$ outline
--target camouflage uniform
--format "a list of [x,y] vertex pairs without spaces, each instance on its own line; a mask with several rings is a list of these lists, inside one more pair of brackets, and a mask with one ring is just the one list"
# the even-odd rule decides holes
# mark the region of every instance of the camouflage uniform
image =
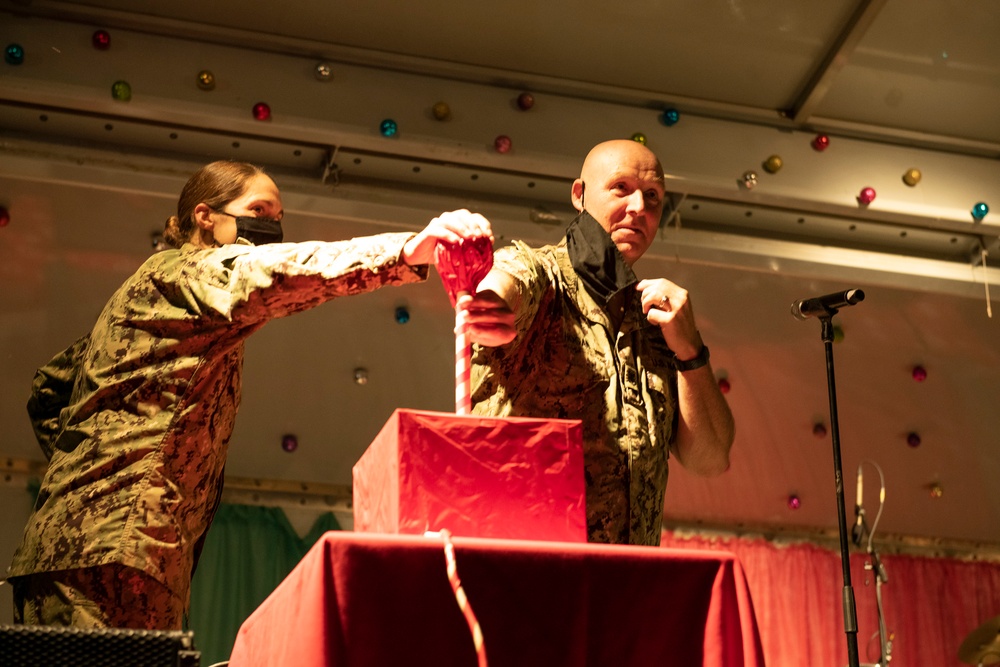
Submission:
[[426,267],[411,268],[400,261],[402,247],[412,234],[393,233],[335,243],[315,242],[253,246],[244,242],[203,250],[189,245],[155,254],[117,290],[101,313],[92,332],[37,372],[28,408],[40,445],[51,460],[31,516],[8,573],[12,577],[117,564],[143,571],[160,582],[186,605],[197,546],[210,524],[220,497],[227,450],[240,398],[244,340],[270,320],[306,310],[334,298],[427,278]]
[[616,332],[610,313],[585,288],[573,267],[565,242],[535,250],[519,242],[496,253],[493,267],[513,276],[516,292],[513,297],[517,336],[510,344],[494,348],[476,347],[473,356],[472,383],[473,413],[494,416],[525,416],[582,420],[584,446],[588,539],[593,542],[659,545],[670,446],[677,412],[676,377],[661,331],[645,319],[634,283],[626,290],[620,329]]
[[112,564],[93,568],[65,570],[18,578],[14,592],[14,624],[71,626],[84,629],[101,628],[121,628],[175,630],[182,629],[186,604],[161,583],[140,570],[121,565]]

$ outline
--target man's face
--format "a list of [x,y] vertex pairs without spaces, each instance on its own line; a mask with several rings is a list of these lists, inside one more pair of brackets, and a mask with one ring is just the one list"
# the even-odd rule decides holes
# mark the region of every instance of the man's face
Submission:
[[645,253],[655,238],[664,205],[664,190],[662,169],[655,155],[644,146],[635,141],[621,140],[601,144],[588,155],[579,179],[574,183],[573,200],[578,209],[586,209],[609,234],[628,265],[632,265]]

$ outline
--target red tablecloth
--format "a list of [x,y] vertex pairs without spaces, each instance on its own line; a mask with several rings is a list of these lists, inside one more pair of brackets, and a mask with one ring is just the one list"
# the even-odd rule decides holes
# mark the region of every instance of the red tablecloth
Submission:
[[[732,554],[641,547],[467,538],[453,537],[459,576],[482,628],[490,667],[614,667],[663,665],[721,667],[764,667],[763,654],[748,588],[740,562]],[[230,667],[345,667],[419,665],[475,667],[477,660],[470,632],[450,588],[441,538],[332,532],[325,534],[287,578],[242,625],[231,656]]]

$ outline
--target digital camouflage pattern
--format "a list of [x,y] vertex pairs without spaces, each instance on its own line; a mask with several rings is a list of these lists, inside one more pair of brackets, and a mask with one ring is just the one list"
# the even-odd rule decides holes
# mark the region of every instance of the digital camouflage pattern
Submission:
[[8,572],[11,577],[59,570],[119,564],[145,571],[187,603],[196,545],[209,526],[220,499],[226,455],[240,399],[244,340],[270,320],[312,308],[334,298],[427,278],[427,267],[410,268],[400,260],[403,245],[413,234],[394,233],[334,243],[315,242],[253,246],[242,242],[208,250],[188,245],[155,254],[113,294],[90,333],[37,372],[28,410],[41,446],[50,460],[34,509]]
[[122,628],[164,630],[182,630],[186,604],[161,583],[140,570],[120,565],[109,565],[95,568],[65,570],[37,574],[17,579],[13,592],[14,624],[70,626],[85,629],[108,628]]
[[493,266],[513,277],[517,292],[512,298],[517,336],[510,344],[494,348],[475,346],[473,357],[472,382],[473,413],[491,416],[523,416],[582,420],[585,471],[588,539],[593,542],[659,545],[669,457],[677,413],[676,373],[669,361],[669,352],[659,328],[645,320],[637,290],[627,294],[621,328],[616,333],[607,311],[590,296],[575,272],[564,241],[559,245],[533,249],[520,242],[496,252]]

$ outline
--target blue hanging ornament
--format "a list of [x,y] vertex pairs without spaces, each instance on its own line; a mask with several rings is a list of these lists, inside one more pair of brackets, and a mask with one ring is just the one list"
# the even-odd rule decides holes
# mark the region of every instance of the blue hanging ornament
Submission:
[[680,117],[679,110],[672,108],[662,112],[660,119],[663,124],[669,127],[674,125],[679,121]]
[[14,65],[19,65],[23,63],[25,56],[24,48],[19,44],[13,43],[6,46],[4,59],[7,64]]
[[973,207],[971,211],[971,215],[976,222],[981,222],[988,213],[989,212],[989,208],[987,204],[983,202],[977,202]]
[[380,131],[383,136],[388,137],[396,136],[398,129],[397,123],[391,119],[384,119],[380,125]]

